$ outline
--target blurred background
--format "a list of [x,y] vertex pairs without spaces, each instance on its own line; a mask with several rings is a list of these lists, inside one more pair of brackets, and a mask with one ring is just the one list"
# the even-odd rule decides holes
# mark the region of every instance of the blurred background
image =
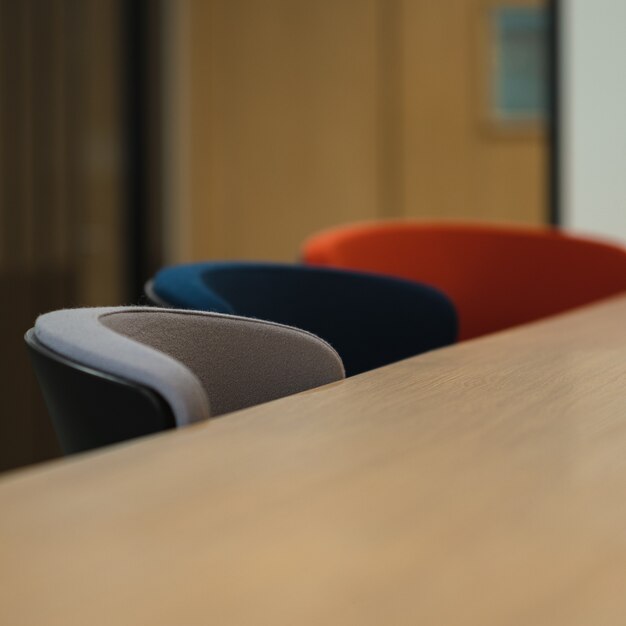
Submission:
[[[144,281],[162,265],[193,260],[227,258],[296,260],[301,240],[318,230],[341,223],[380,218],[450,219],[529,224],[558,224],[626,235],[623,211],[613,200],[626,196],[617,163],[624,162],[623,124],[614,125],[625,105],[623,74],[615,44],[626,18],[623,0],[561,0],[150,0],[0,0],[0,286],[4,299],[1,325],[3,405],[0,421],[0,471],[58,455],[57,444],[28,360],[22,336],[40,312],[70,306],[138,303]],[[589,95],[603,79],[604,91],[621,90],[599,113]],[[586,174],[593,169],[606,173],[597,156],[608,144],[611,185]],[[595,134],[601,116],[606,140]],[[607,54],[606,66],[598,62],[599,49]],[[570,80],[573,69],[581,68],[581,79]]]

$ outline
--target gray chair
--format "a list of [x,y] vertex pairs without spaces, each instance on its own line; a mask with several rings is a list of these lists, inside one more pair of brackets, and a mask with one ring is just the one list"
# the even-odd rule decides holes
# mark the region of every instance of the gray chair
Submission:
[[59,310],[40,316],[26,337],[34,367],[61,443],[66,452],[76,452],[221,415],[342,379],[345,375],[341,359],[327,343],[311,333],[280,324],[225,314],[144,307],[113,307]]

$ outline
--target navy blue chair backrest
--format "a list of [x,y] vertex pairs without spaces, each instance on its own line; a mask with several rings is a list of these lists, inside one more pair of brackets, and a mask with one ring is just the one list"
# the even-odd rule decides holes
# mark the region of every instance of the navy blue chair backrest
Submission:
[[449,299],[436,289],[410,281],[357,272],[282,264],[258,263],[211,262],[175,266],[163,269],[154,278],[151,287],[157,298],[175,307],[223,312],[273,321],[307,330],[326,340],[335,348],[343,360],[347,375],[352,375],[452,343],[456,340],[457,322],[455,310]]

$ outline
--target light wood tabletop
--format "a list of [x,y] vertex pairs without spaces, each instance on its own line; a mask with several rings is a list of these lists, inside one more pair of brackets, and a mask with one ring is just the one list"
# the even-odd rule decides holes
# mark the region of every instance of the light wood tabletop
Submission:
[[423,355],[355,378],[205,423],[6,476],[0,483],[0,625],[161,625],[304,624],[379,625],[383,624],[567,626],[626,623],[626,297],[619,297],[572,313]]

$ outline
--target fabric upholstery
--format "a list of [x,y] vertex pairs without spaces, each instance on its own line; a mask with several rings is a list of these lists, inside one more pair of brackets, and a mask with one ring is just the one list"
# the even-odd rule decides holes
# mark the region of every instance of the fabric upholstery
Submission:
[[60,310],[40,316],[35,323],[35,337],[46,347],[72,360],[98,370],[141,384],[158,391],[171,407],[179,426],[338,380],[344,377],[343,365],[337,354],[322,340],[301,330],[239,317],[195,311],[186,311],[139,307],[108,307],[102,308]]
[[156,315],[146,311],[140,312],[120,312],[102,317],[102,323],[120,333],[169,355],[189,368],[201,382],[210,401],[211,415],[219,415],[319,386],[342,379],[344,375],[343,365],[337,353],[325,342],[309,333],[282,325],[238,317],[185,311],[161,311]]
[[157,273],[150,286],[157,296],[172,306],[224,312],[273,321],[307,330],[324,339],[336,349],[344,363],[347,375],[352,375],[452,343],[456,335],[456,314],[448,299],[435,289],[407,281],[360,273],[311,268],[293,265],[265,263],[197,263],[166,268]]
[[303,260],[309,265],[338,267],[379,273],[423,282],[439,288],[449,296],[457,307],[459,318],[459,339],[467,339],[554,314],[618,293],[626,289],[626,250],[616,245],[570,235],[548,228],[522,228],[444,223],[436,224],[413,222],[380,222],[351,225],[316,234],[303,245]]

